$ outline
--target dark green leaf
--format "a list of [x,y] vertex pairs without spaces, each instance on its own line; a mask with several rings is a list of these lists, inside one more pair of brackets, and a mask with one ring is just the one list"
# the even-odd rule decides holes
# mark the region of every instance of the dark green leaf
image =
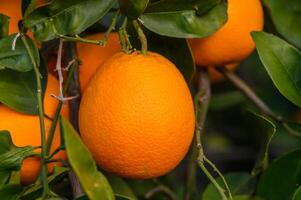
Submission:
[[[36,90],[36,81],[34,71],[26,72],[22,73],[8,69],[0,70],[0,102],[4,104],[12,109],[16,110],[16,111],[28,114],[38,114]],[[47,73],[46,68],[44,63],[42,63],[40,69],[42,77],[42,81],[43,91],[44,93],[47,83]]]
[[0,195],[1,199],[6,200],[17,200],[22,192],[23,191],[23,187],[21,185],[17,185],[13,184],[14,185],[6,185],[0,188]]
[[[30,200],[35,199],[41,196],[43,191],[43,186],[38,182],[35,183],[27,187],[25,192],[22,195],[21,200]],[[56,166],[54,169],[53,174],[47,177],[47,181],[51,187],[52,186],[56,185],[59,181],[61,181],[64,176],[69,172],[69,170],[68,168],[60,167]]]
[[300,21],[301,15],[301,5],[300,0],[289,0],[291,1],[283,0],[270,0],[269,2],[269,6],[272,19],[276,28],[286,39],[300,48],[301,48],[301,19]]
[[[151,32],[147,30],[145,30],[146,37],[148,38],[148,50],[159,53],[167,58],[176,65],[188,83],[191,81],[192,75],[195,70],[195,66],[192,54],[188,44],[185,39],[171,38],[159,35]],[[137,38],[138,38],[134,31],[132,26],[128,26],[127,28],[131,36],[130,38],[133,46],[137,49],[141,49],[140,42]]]
[[7,36],[8,34],[9,21],[9,17],[5,15],[0,13],[0,39]]
[[266,171],[262,175],[259,181],[257,188],[257,195],[264,198],[266,200],[291,200],[293,195],[298,186],[297,182],[301,183],[297,179],[297,174],[300,169],[301,153],[301,149],[299,149],[284,155],[279,158],[270,164]]
[[30,156],[34,155],[34,151],[33,153],[34,148],[30,146],[22,147],[16,147],[13,143],[9,132],[7,131],[0,131],[0,142],[1,146],[0,155],[0,171],[4,171],[4,172],[8,170],[15,171],[19,170],[21,167],[23,159],[29,156]]
[[70,164],[78,178],[83,188],[89,199],[94,200],[113,200],[115,199],[113,191],[107,179],[102,173],[97,170],[97,166],[90,153],[86,146],[82,142],[78,134],[69,122],[62,117],[60,123],[64,139],[68,158]]
[[137,198],[134,194],[132,190],[125,181],[121,178],[120,177],[109,174],[108,173],[107,177],[110,184],[112,188],[117,199],[120,198],[126,199],[129,200],[137,200]]
[[10,177],[10,171],[0,171],[0,189],[1,187],[2,186],[7,183]]
[[77,200],[89,200],[87,196],[82,196],[76,199]]
[[135,19],[137,18],[143,13],[147,6],[149,2],[149,0],[119,0],[120,6],[123,12],[124,13],[125,13],[127,17],[131,19]]
[[[253,193],[255,185],[255,181],[253,177],[247,173],[241,172],[237,172],[235,173],[225,174],[225,178],[230,188],[232,195],[248,195]],[[218,192],[212,184],[208,185],[203,194],[203,200],[221,200],[221,198]],[[219,178],[218,177],[217,182],[222,185],[221,179]]]
[[226,109],[230,107],[235,106],[245,101],[245,97],[244,96],[241,92],[237,91],[228,91],[230,92],[226,92],[213,94],[210,103],[210,109],[216,111],[218,111]]
[[292,200],[301,200],[301,187],[299,187],[294,194]]
[[252,37],[256,44],[256,47],[259,53],[260,58],[266,69],[271,78],[278,89],[284,96],[292,102],[301,107],[301,67],[300,69],[301,61],[301,53],[294,47],[283,40],[273,35],[262,32],[252,32]]
[[[4,69],[6,68],[22,72],[27,72],[33,69],[33,65],[27,51],[21,38],[22,36],[17,37],[17,36],[18,35],[15,34],[5,37],[0,40],[0,69]],[[38,50],[35,46],[33,42],[29,37],[25,36],[24,36],[33,54],[36,63],[40,63],[40,59]]]
[[82,32],[102,18],[110,9],[114,5],[115,1],[113,0],[71,0],[53,0],[48,4],[37,9],[32,12],[27,16],[25,18],[24,22],[26,27],[30,29],[38,40],[43,41],[50,40],[55,38],[59,35],[74,35],[78,34]]
[[282,127],[283,125],[286,131],[290,131],[290,133],[297,136],[301,136],[301,124],[296,122],[286,122],[282,124]]
[[262,198],[258,197],[249,196],[245,195],[241,195],[239,196],[235,196],[234,195],[233,200],[264,200]]
[[254,131],[256,131],[261,137],[261,150],[259,154],[258,160],[252,172],[253,175],[255,176],[262,172],[262,171],[266,169],[267,166],[269,161],[269,156],[268,158],[269,152],[269,147],[273,137],[276,131],[276,125],[269,119],[261,115],[252,112],[251,115],[250,113],[252,119],[253,117],[254,125],[252,122],[252,126],[256,127]]
[[151,4],[141,16],[140,18],[143,22],[144,26],[150,30],[161,35],[179,38],[199,38],[208,36],[212,34],[218,30],[227,20],[227,4],[225,0],[216,0],[202,1],[204,0],[188,1],[188,2],[180,0],[164,0]]

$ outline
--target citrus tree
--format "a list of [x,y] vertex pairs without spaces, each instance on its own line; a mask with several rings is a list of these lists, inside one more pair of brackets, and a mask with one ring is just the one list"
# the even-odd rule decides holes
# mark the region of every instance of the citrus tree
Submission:
[[301,52],[301,2],[297,0],[286,1],[280,0],[110,0],[0,0],[0,200],[63,199],[90,200],[138,199],[209,200],[301,200],[300,182],[301,140]]

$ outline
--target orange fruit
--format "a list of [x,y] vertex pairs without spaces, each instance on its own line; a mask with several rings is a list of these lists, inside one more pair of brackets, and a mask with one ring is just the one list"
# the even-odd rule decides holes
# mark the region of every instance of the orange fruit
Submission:
[[[3,105],[0,105],[0,130],[6,130],[10,132],[14,144],[21,147],[30,145],[33,146],[41,146],[40,133],[39,117],[34,115],[28,115],[17,112],[10,109]],[[40,168],[40,158],[36,157],[29,157],[24,160],[22,164],[21,171],[21,183],[25,185],[32,183],[36,180],[39,174]],[[45,93],[44,102],[45,112],[48,116],[53,117],[55,112],[58,101],[50,96],[51,93],[58,95],[58,83],[56,79],[51,75],[49,75],[47,88]],[[60,144],[59,129],[57,128],[53,142],[52,150],[55,150]],[[45,118],[45,122],[46,132],[48,134],[51,124],[51,120]],[[61,115],[68,116],[68,110],[67,105],[64,105]],[[65,153],[60,151],[55,157],[56,159],[59,158],[65,159]],[[55,164],[51,164],[49,167],[49,172],[52,171]]]
[[125,177],[137,179],[145,179],[157,177],[165,174],[174,168],[183,158],[187,152],[192,140],[194,131],[194,110],[191,95],[183,77],[174,64],[159,54],[148,52],[147,57],[137,52],[130,54],[119,52],[104,63],[97,71],[85,90],[81,103],[79,113],[79,122],[82,139],[91,152],[98,165],[105,170]]
[[237,63],[243,60],[250,55],[253,50],[255,49],[255,45],[251,37],[250,32],[253,31],[259,31],[263,29],[264,19],[262,6],[260,0],[228,0],[228,20],[224,26],[215,33],[208,37],[199,39],[191,39],[189,40],[194,56],[196,64],[202,66],[223,66],[228,64]]
[[[99,66],[106,60],[113,55],[121,50],[121,47],[119,43],[119,38],[118,33],[113,32],[109,36],[107,45],[103,47],[97,45],[93,45],[85,43],[77,43],[78,55],[79,59],[81,60],[81,64],[79,70],[79,75],[81,90],[83,92],[91,78],[94,74],[96,71],[98,66]],[[104,34],[102,33],[98,33],[87,37],[87,39],[96,40],[102,39],[104,38]]]
[[9,34],[19,32],[18,25],[19,20],[22,20],[21,1],[19,0],[0,0],[0,13],[4,14],[10,17],[9,30]]
[[[0,13],[4,14],[10,17],[9,24],[9,30],[8,35],[13,34],[19,32],[18,22],[22,19],[22,9],[21,11],[22,5],[22,1],[20,0],[0,0]],[[32,38],[38,47],[39,49],[41,46],[41,44],[36,40],[35,40],[32,32],[28,31],[27,33],[30,38]],[[42,5],[46,3],[48,1],[46,0],[37,0],[36,5],[37,7]]]

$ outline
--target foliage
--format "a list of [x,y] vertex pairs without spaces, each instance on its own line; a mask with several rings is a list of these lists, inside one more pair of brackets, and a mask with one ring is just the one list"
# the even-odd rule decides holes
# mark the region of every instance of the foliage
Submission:
[[[225,75],[227,81],[209,85],[208,81],[207,70],[196,66],[187,39],[192,38],[204,38],[216,33],[228,20],[227,14],[228,0],[63,0],[53,0],[37,7],[38,0],[21,0],[18,8],[24,17],[19,21],[20,33],[9,33],[9,22],[15,16],[9,16],[5,13],[0,13],[0,106],[4,106],[27,115],[38,115],[44,118],[51,118],[41,112],[39,94],[44,94],[46,88],[48,71],[47,66],[52,57],[62,58],[62,65],[70,67],[68,72],[60,74],[65,79],[61,82],[62,96],[57,97],[60,103],[52,123],[53,130],[59,126],[63,140],[60,148],[55,151],[54,155],[39,153],[46,146],[36,147],[31,146],[19,147],[14,145],[12,135],[5,127],[0,127],[0,197],[5,200],[56,199],[125,199],[129,200],[144,199],[184,199],[223,200],[228,199],[239,200],[301,200],[300,148],[301,128],[301,52],[301,0],[264,0],[265,22],[265,30],[250,33],[258,51],[241,63],[237,74],[219,69],[219,72]],[[74,47],[76,42],[84,42],[90,45],[109,45],[106,40],[111,31],[118,31],[122,50],[128,53],[148,47],[148,50],[162,54],[176,65],[190,87],[192,94],[200,105],[197,115],[201,121],[196,123],[196,133],[202,133],[202,145],[193,143],[186,159],[173,171],[165,176],[152,180],[128,180],[102,171],[96,164],[78,132],[77,114],[79,101],[78,86],[78,59]],[[55,167],[52,174],[44,174],[42,170],[38,181],[26,186],[20,184],[20,171],[23,160],[29,157],[40,157],[43,161],[42,166],[55,162],[61,162],[64,167]],[[62,117],[57,124],[61,107],[65,100],[70,100],[71,123]],[[105,28],[105,36],[96,40],[87,40],[84,36],[98,31],[100,26]],[[203,94],[198,93],[203,87],[211,96],[209,108],[202,107]],[[82,192],[76,195],[74,183],[70,184],[70,173],[75,174]],[[68,161],[54,160],[53,156],[62,150],[66,151]],[[64,41],[63,52],[57,51],[59,40]],[[202,169],[203,173],[197,168],[197,164],[214,170]],[[64,99],[64,95],[72,97]]]

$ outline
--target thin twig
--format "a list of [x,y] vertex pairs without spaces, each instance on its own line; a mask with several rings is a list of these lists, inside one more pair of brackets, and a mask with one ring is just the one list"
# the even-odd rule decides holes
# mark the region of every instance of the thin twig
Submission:
[[144,195],[146,199],[148,199],[152,198],[155,194],[160,193],[161,193],[161,192],[165,194],[172,200],[177,200],[177,196],[167,187],[163,185],[160,185],[150,190]]
[[237,76],[232,72],[223,67],[217,67],[219,68],[215,68],[219,71],[229,80],[247,97],[265,114],[277,120],[278,121],[282,121],[282,117],[277,115],[271,111],[271,110],[256,94],[242,79]]
[[26,36],[22,35],[21,34],[21,38],[24,45],[29,56],[35,72],[37,88],[37,99],[38,103],[39,119],[40,123],[41,139],[41,158],[42,162],[41,173],[41,177],[43,186],[43,190],[42,199],[44,199],[48,196],[49,190],[49,186],[47,180],[47,174],[48,172],[46,160],[47,156],[46,141],[46,133],[45,129],[44,112],[43,96],[41,79],[41,75],[39,69],[39,63],[36,63],[36,62],[30,47],[27,41]]
[[133,20],[133,25],[137,32],[138,36],[138,37],[141,43],[141,52],[143,55],[147,55],[147,39],[138,21],[137,20]]
[[[200,168],[208,178],[217,190],[221,196],[222,200],[228,200],[228,199],[225,193],[226,192],[217,182],[205,166],[204,162],[206,161],[206,157],[205,157],[201,140],[201,138],[204,132],[205,123],[209,107],[211,94],[210,87],[210,82],[208,74],[208,71],[205,69],[198,69],[199,75],[199,84],[198,93],[195,98],[196,120],[196,127],[195,134],[197,149],[198,151],[197,162]],[[233,199],[230,191],[228,187],[227,186],[227,190],[229,195],[229,199]],[[223,175],[220,173],[219,175],[223,178]]]

